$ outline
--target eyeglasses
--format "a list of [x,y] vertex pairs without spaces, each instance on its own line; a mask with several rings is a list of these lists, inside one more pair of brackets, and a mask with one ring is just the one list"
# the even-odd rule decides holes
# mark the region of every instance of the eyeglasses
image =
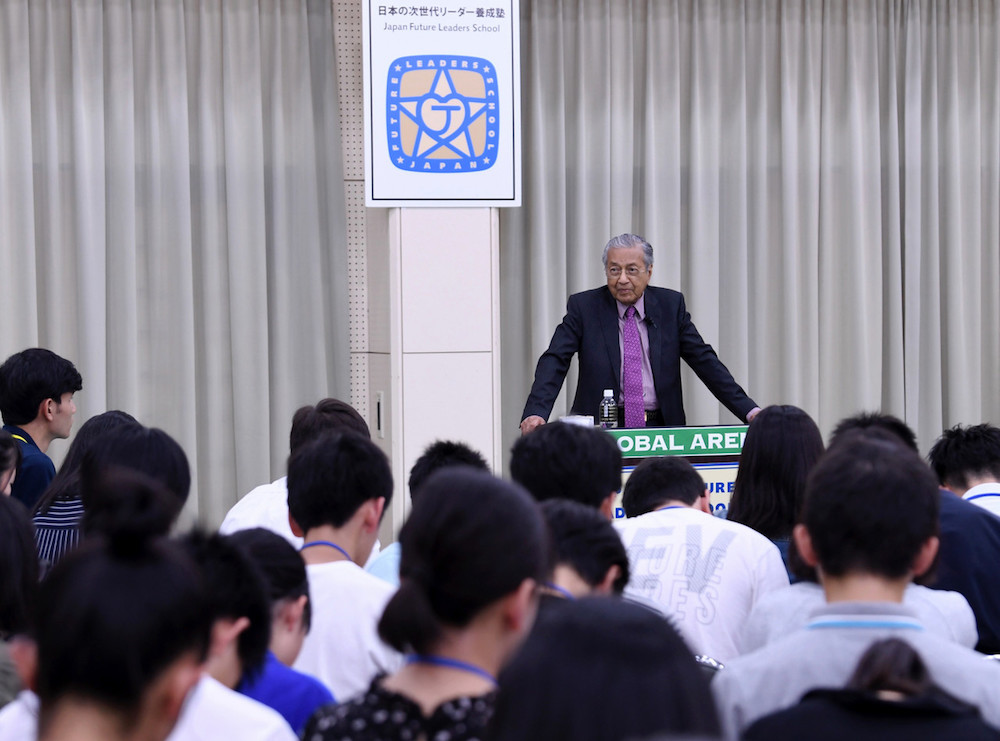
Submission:
[[[624,273],[630,278],[634,278],[641,274],[647,272],[645,267],[641,268],[635,265],[631,265],[624,268]],[[612,278],[617,278],[621,276],[623,269],[618,266],[613,266],[606,268],[606,274]]]

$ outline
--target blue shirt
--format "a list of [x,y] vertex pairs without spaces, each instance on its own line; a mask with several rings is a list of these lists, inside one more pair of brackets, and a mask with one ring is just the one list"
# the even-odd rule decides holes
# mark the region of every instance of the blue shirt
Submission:
[[11,488],[11,496],[20,501],[31,511],[55,475],[55,468],[50,458],[40,450],[29,434],[19,427],[6,424],[3,428],[15,438],[21,450],[22,460]]
[[272,708],[282,715],[296,733],[301,733],[307,721],[319,707],[334,702],[333,696],[329,689],[316,679],[286,666],[279,661],[272,652],[268,651],[264,666],[252,681],[241,680],[235,690],[246,696]]

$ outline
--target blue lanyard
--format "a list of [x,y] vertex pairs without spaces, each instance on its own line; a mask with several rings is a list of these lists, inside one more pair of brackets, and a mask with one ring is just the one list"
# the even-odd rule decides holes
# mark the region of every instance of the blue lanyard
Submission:
[[655,510],[656,511],[663,511],[671,509],[675,509],[684,508],[684,506],[682,505],[670,505],[662,507],[661,507]]
[[300,551],[304,550],[307,548],[318,546],[328,546],[338,551],[349,561],[353,563],[353,560],[346,550],[340,546],[330,541],[320,540],[305,543],[301,546]]
[[542,586],[557,593],[569,601],[576,601],[576,597],[568,590],[552,582],[544,582]]
[[437,655],[428,655],[415,654],[407,656],[406,660],[407,664],[423,664],[451,668],[470,673],[485,679],[495,686],[497,685],[497,679],[490,673],[482,668],[470,663],[456,659]]

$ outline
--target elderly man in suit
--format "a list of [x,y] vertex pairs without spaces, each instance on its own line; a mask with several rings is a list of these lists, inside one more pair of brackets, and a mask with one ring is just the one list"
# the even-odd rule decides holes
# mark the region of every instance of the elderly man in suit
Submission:
[[521,432],[526,434],[546,421],[564,380],[572,355],[579,354],[579,383],[571,410],[577,414],[596,414],[605,389],[613,389],[620,407],[619,418],[625,427],[685,425],[679,363],[682,357],[724,406],[741,419],[749,422],[760,409],[736,382],[710,345],[703,340],[687,312],[683,295],[678,291],[648,286],[653,268],[653,251],[648,242],[635,234],[623,234],[609,240],[602,255],[608,285],[569,296],[566,314],[537,365],[534,382],[522,415]]

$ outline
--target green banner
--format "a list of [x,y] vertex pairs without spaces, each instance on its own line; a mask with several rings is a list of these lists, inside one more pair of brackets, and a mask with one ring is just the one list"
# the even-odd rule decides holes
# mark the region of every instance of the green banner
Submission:
[[676,428],[612,429],[605,430],[615,438],[624,458],[641,458],[672,455],[689,457],[711,455],[740,455],[748,426],[735,426],[681,427]]

